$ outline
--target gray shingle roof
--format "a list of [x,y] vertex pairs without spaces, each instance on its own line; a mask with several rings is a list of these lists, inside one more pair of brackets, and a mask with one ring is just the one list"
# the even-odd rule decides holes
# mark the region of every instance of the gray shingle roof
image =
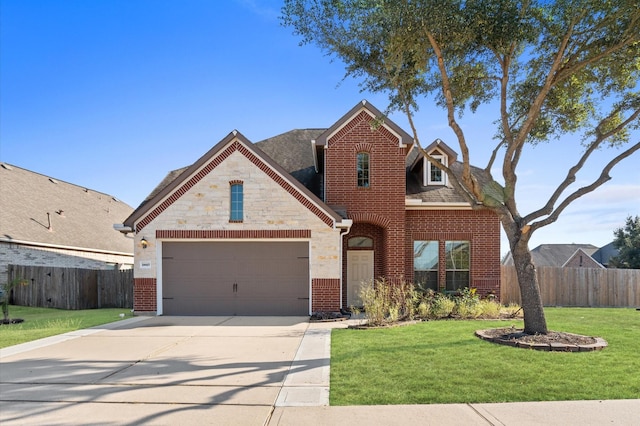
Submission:
[[[315,129],[295,129],[253,144],[305,186],[315,195],[322,199],[323,170],[321,166],[323,159],[319,158],[320,163],[319,172],[316,174],[311,142],[327,130],[319,128]],[[421,175],[421,162],[416,161],[420,154],[417,149],[412,149],[406,160],[407,172],[407,189],[406,196],[410,199],[419,199],[425,202],[442,203],[464,203],[465,199],[453,188],[448,186],[423,186]],[[175,180],[188,166],[169,172],[164,178],[141,204],[140,208]],[[461,174],[462,166],[459,162],[449,165],[454,171]],[[474,175],[482,180],[482,169],[472,168]]]
[[542,244],[532,250],[531,251],[533,263],[537,266],[549,266],[560,267],[564,265],[567,261],[578,249],[582,249],[586,254],[591,255],[599,248],[591,244]]
[[318,197],[322,199],[322,175],[315,171],[313,146],[312,148],[311,141],[315,139],[326,130],[324,129],[296,129],[256,143],[254,144],[258,147]]
[[126,253],[133,253],[133,241],[114,229],[113,225],[121,222],[134,210],[130,206],[112,196],[30,171],[13,165],[2,163],[0,167],[0,239],[7,241],[19,241],[88,249],[94,251],[104,251]]

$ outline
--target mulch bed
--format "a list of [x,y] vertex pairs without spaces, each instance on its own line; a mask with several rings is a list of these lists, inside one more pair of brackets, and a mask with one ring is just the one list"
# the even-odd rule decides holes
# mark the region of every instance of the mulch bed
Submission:
[[0,320],[0,325],[5,325],[18,324],[24,322],[24,319],[18,318],[14,318],[16,319]]
[[522,348],[547,351],[582,352],[602,350],[608,345],[604,339],[597,337],[586,336],[563,332],[550,331],[546,334],[540,334],[532,335],[524,333],[522,329],[511,328],[503,328],[483,330],[479,330],[475,332],[476,336],[484,340],[499,344]]

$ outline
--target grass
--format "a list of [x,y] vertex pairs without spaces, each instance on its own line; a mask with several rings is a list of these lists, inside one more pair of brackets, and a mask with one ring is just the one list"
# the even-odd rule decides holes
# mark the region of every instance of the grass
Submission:
[[79,310],[63,310],[59,309],[26,307],[13,305],[8,308],[11,319],[20,318],[25,320],[22,324],[0,325],[0,348],[11,346],[46,337],[95,326],[120,320],[120,314],[124,313],[126,318],[133,316],[129,309],[101,309]]
[[330,405],[362,405],[501,402],[530,401],[620,399],[640,398],[640,312],[633,309],[593,308],[545,308],[549,330],[603,337],[610,346],[599,352],[572,353],[535,351],[498,345],[481,340],[474,336],[474,330],[510,326],[522,327],[522,321],[431,321],[403,327],[363,330],[337,329],[332,332]]

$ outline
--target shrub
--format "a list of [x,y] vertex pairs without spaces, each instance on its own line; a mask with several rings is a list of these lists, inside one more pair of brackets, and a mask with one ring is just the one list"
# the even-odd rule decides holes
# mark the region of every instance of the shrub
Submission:
[[479,317],[481,313],[480,306],[480,299],[476,292],[475,288],[470,289],[468,288],[463,288],[455,297],[455,303],[454,314],[464,319],[470,319]]
[[486,319],[499,319],[502,308],[501,304],[492,299],[484,299],[479,302],[478,306],[480,313],[479,317]]
[[383,279],[367,283],[362,288],[360,294],[364,309],[365,316],[370,325],[381,325],[398,321],[414,319],[418,297],[417,293],[413,285],[409,283],[404,283],[392,284]]
[[419,318],[424,319],[440,319],[454,317],[464,319],[474,319],[478,318],[491,319],[497,319],[501,316],[516,316],[521,308],[517,305],[503,306],[492,297],[481,299],[477,294],[475,288],[466,288],[453,295],[437,293],[430,289],[425,289],[409,283],[392,284],[383,279],[370,282],[363,286],[360,294],[364,307],[364,314],[370,325],[377,326],[400,321]]
[[452,313],[455,307],[455,302],[450,298],[443,294],[437,293],[432,299],[430,304],[429,313],[429,318],[434,319],[439,319],[449,317]]

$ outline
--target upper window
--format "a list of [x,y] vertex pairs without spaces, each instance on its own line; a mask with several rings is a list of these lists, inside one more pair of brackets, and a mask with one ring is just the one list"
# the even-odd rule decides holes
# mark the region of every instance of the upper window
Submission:
[[413,261],[414,265],[414,283],[424,289],[431,289],[438,292],[438,275],[439,253],[439,246],[438,241],[414,241],[414,257]]
[[232,183],[230,189],[230,221],[235,222],[243,222],[243,183]]
[[357,187],[368,188],[370,184],[370,159],[369,153],[365,152],[359,152],[357,155]]
[[[424,185],[446,185],[446,173],[433,164],[425,157],[424,160]],[[431,156],[442,164],[447,166],[447,157],[443,155],[439,154],[431,154]]]
[[445,241],[446,273],[446,291],[457,291],[469,287],[470,277],[470,241]]

